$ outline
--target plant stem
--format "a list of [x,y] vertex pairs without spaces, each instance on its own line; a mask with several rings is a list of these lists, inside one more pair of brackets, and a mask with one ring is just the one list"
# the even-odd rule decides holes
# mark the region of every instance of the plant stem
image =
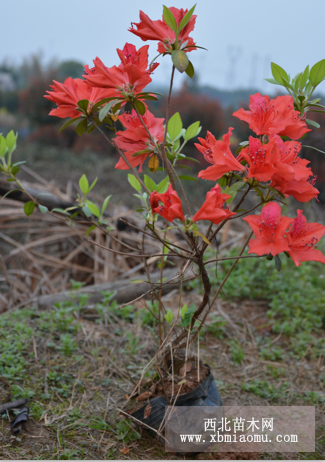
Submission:
[[168,97],[167,102],[166,117],[165,122],[165,126],[164,141],[162,147],[162,154],[163,160],[166,166],[167,172],[171,183],[174,190],[176,190],[176,187],[174,178],[170,169],[170,164],[167,157],[166,152],[165,146],[166,142],[168,127],[169,113],[171,96],[173,84],[174,75],[175,71],[175,67],[173,64],[172,70],[170,84]]
[[94,124],[99,131],[104,137],[110,145],[116,149],[123,159],[128,166],[129,168],[140,183],[143,188],[147,193],[150,196],[151,193],[144,183],[140,177],[138,173],[132,166],[125,155],[125,153],[116,145],[114,141],[111,141],[98,125],[94,123]]
[[220,292],[235,266],[242,255],[253,234],[253,231],[252,231],[246,241],[240,253],[236,258],[234,262],[228,272],[224,279],[220,285],[215,296],[214,297],[211,303],[211,307],[212,307]]

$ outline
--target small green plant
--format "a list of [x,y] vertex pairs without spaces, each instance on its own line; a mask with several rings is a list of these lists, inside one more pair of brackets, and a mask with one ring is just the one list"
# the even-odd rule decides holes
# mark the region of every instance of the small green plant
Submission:
[[287,392],[290,388],[290,384],[288,382],[284,382],[281,386],[271,383],[267,381],[254,380],[249,382],[243,383],[242,386],[245,391],[253,393],[262,398],[265,398],[270,401],[276,401],[284,398]]
[[286,371],[285,368],[281,367],[276,367],[272,365],[267,365],[266,369],[269,374],[275,379],[277,379],[281,377],[286,375]]
[[274,361],[282,360],[284,356],[284,350],[280,347],[272,346],[268,346],[260,349],[260,354],[265,360]]
[[245,354],[239,342],[235,340],[229,340],[228,343],[229,346],[231,351],[232,359],[235,364],[241,364],[241,363],[245,356]]
[[126,419],[121,421],[116,425],[117,433],[117,438],[118,440],[122,440],[127,444],[130,442],[135,441],[139,439],[141,439],[141,435],[136,431],[133,429],[131,419]]
[[69,334],[65,334],[61,335],[61,342],[60,344],[56,346],[56,349],[64,354],[64,355],[69,356],[73,354],[77,348],[77,343],[75,339]]
[[207,330],[216,337],[220,339],[223,338],[224,334],[224,327],[226,326],[227,322],[228,321],[225,321],[223,317],[213,315],[210,317],[211,321],[207,326]]

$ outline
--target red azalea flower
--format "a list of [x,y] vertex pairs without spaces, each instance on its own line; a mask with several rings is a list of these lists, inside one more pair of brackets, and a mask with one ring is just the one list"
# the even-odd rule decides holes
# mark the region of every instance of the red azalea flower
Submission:
[[299,142],[291,141],[283,142],[279,136],[275,136],[269,139],[272,139],[277,143],[280,154],[280,161],[275,164],[277,171],[272,178],[271,186],[277,189],[284,194],[288,196],[290,195],[302,202],[306,202],[316,197],[320,192],[311,184],[310,179],[312,175],[312,170],[306,165],[310,163],[310,161],[298,157],[301,146]]
[[155,191],[151,193],[150,198],[150,202],[153,213],[157,213],[170,222],[174,221],[177,218],[182,221],[184,221],[185,217],[183,213],[181,201],[176,191],[174,191],[171,184],[170,184],[165,194],[159,194]]
[[90,86],[83,80],[79,78],[75,79],[68,77],[63,84],[55,81],[52,87],[53,91],[47,91],[47,93],[44,97],[57,104],[59,108],[52,109],[49,115],[65,118],[69,117],[74,118],[79,117],[82,113],[77,109],[79,100],[88,99],[90,108],[94,104],[102,99],[106,98],[108,94],[106,89],[98,88],[94,88]]
[[283,96],[279,96],[275,99],[271,99],[267,96],[263,96],[259,93],[250,96],[250,111],[246,111],[242,108],[234,113],[233,115],[241,120],[246,121],[251,129],[258,135],[270,135],[277,134],[281,136],[287,136],[292,139],[299,139],[306,133],[311,131],[303,120],[301,120],[299,111],[294,111],[294,99],[289,95]]
[[229,140],[232,135],[233,128],[229,127],[228,134],[223,135],[223,140],[216,140],[214,136],[208,131],[207,134],[206,139],[198,138],[201,144],[195,143],[197,148],[203,155],[207,161],[213,165],[205,170],[200,171],[198,175],[200,178],[215,181],[222,177],[226,173],[233,171],[242,171],[244,168],[234,157],[230,149],[230,142]]
[[299,181],[295,180],[287,181],[281,179],[277,177],[272,179],[271,185],[281,192],[286,196],[291,196],[301,202],[307,202],[318,196],[319,190],[314,187],[311,180],[307,180],[303,179]]
[[152,80],[150,74],[159,64],[153,65],[150,70],[147,69],[148,65],[148,50],[149,46],[144,46],[137,51],[135,46],[127,43],[122,50],[116,49],[121,61],[119,67],[115,66],[108,68],[103,63],[97,56],[94,62],[94,68],[85,67],[86,75],[83,76],[91,86],[105,88],[109,90],[109,97],[115,97],[125,96],[125,94],[129,94],[133,95],[141,92]]
[[249,178],[253,177],[260,181],[266,182],[271,180],[272,176],[277,172],[275,165],[280,160],[280,156],[276,142],[272,141],[266,144],[262,144],[260,140],[252,137],[249,137],[249,146],[240,152],[240,156],[247,161],[249,165],[248,176]]
[[231,195],[226,194],[222,193],[219,184],[215,184],[217,185],[209,191],[206,196],[206,199],[204,203],[197,213],[193,216],[192,221],[196,222],[200,220],[208,220],[214,223],[214,224],[218,224],[222,221],[231,216],[236,214],[235,212],[231,212],[228,207],[226,203],[227,199],[231,198]]
[[[167,51],[172,51],[176,38],[175,33],[165,22],[163,17],[162,20],[152,20],[144,13],[140,11],[140,23],[132,23],[132,27],[127,30],[138,36],[144,41],[151,40],[158,40],[158,52],[163,53]],[[189,35],[195,27],[196,15],[192,15],[191,19],[185,27],[180,31],[178,39],[179,47],[185,42],[187,42],[187,46],[195,45],[194,41]],[[170,10],[173,14],[176,20],[178,26],[188,10],[178,9],[171,6]],[[186,52],[197,49],[194,47],[184,50]]]
[[288,241],[284,236],[289,225],[293,220],[290,218],[285,216],[281,217],[281,209],[278,203],[274,202],[269,202],[264,206],[260,215],[251,215],[242,219],[248,222],[256,238],[252,239],[249,244],[249,253],[255,253],[258,255],[262,255],[271,253],[274,256],[284,251],[289,251]]
[[[134,109],[131,114],[125,113],[118,118],[126,130],[117,132],[116,135],[115,142],[118,147],[123,150],[130,163],[134,167],[140,165],[140,171],[142,171],[142,166],[147,157],[152,155],[156,151],[156,147],[152,143],[145,128],[144,127]],[[164,138],[164,126],[163,128],[164,118],[155,118],[153,114],[148,109],[142,118],[156,144],[158,144],[162,142]],[[125,170],[129,168],[122,158],[120,159],[114,168]],[[133,154],[145,150],[146,152],[138,156],[133,157]]]
[[288,252],[296,265],[299,266],[302,261],[316,261],[325,263],[325,257],[321,251],[316,249],[316,245],[320,239],[325,233],[325,226],[318,223],[307,223],[307,220],[304,216],[302,210],[297,210],[297,218],[293,220],[289,232],[287,232],[287,236],[289,244],[289,248]]

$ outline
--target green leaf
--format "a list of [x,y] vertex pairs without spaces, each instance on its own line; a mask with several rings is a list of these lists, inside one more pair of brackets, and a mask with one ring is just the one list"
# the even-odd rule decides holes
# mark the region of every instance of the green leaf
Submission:
[[198,160],[194,158],[186,156],[182,154],[180,155],[179,153],[179,156],[183,159],[184,159],[197,163],[201,164],[199,163],[202,163]]
[[134,279],[129,282],[134,283],[142,283],[146,281],[139,279],[138,279]]
[[162,194],[166,192],[168,188],[169,184],[169,178],[168,176],[160,182],[157,186],[157,190],[156,188],[157,193]]
[[62,214],[69,215],[69,213],[63,209],[61,208],[55,208],[50,211],[60,213]]
[[86,237],[88,238],[92,230],[94,230],[96,227],[96,225],[92,225],[87,231],[86,233]]
[[93,215],[94,215],[98,218],[100,218],[101,215],[100,212],[99,208],[93,203],[91,201],[87,201],[87,206]]
[[169,119],[168,124],[168,134],[171,140],[173,141],[177,138],[181,131],[183,127],[182,121],[179,112],[177,112]]
[[179,72],[183,73],[187,68],[189,64],[189,60],[187,55],[184,51],[180,50],[173,50],[171,54],[172,58],[172,61],[175,67]]
[[165,320],[169,323],[170,326],[172,324],[173,318],[174,317],[173,312],[169,309],[164,316]]
[[137,111],[140,115],[144,115],[146,111],[146,107],[144,103],[143,102],[139,100],[135,100],[134,102],[134,106]]
[[[192,317],[196,310],[196,308],[194,304],[191,304],[189,308],[185,305],[187,309],[186,310],[183,316],[181,315],[182,319],[181,324],[182,327],[187,327],[190,325]],[[181,311],[182,313],[184,306]]]
[[147,100],[151,100],[158,101],[158,98],[157,97],[153,95],[148,94],[143,96],[140,98]]
[[41,212],[42,213],[44,214],[48,212],[48,208],[47,207],[42,205],[38,205],[38,207]]
[[110,195],[106,197],[103,203],[101,211],[101,216],[102,216],[106,209],[109,201],[112,196],[113,195]]
[[181,318],[184,318],[185,315],[188,310],[188,308],[187,304],[183,304],[185,305],[181,308],[180,312]]
[[320,128],[320,125],[316,122],[312,120],[308,119],[305,119],[305,122],[309,125],[313,126],[317,128]]
[[301,88],[304,88],[308,80],[309,76],[309,65],[307,65],[307,66],[302,74],[301,83],[300,81]]
[[79,181],[79,185],[80,189],[84,195],[88,195],[87,194],[89,191],[89,184],[87,178],[85,174],[83,174]]
[[83,112],[87,113],[88,105],[89,105],[89,101],[87,99],[83,99],[78,102],[78,106]]
[[87,205],[86,205],[82,207],[82,209],[83,213],[87,216],[86,217],[90,218],[91,216],[91,212]]
[[288,84],[289,80],[290,80],[288,75],[284,69],[278,65],[272,62],[271,61],[271,66],[272,74],[275,80],[281,84],[283,85],[284,83],[284,79]]
[[166,24],[176,33],[177,31],[177,23],[175,18],[172,12],[164,5],[163,6],[163,17]]
[[238,191],[241,187],[245,185],[245,182],[241,181],[239,181],[233,184],[227,190],[223,191],[228,194],[232,194],[234,191]]
[[88,188],[88,193],[92,190],[96,183],[97,183],[98,177],[96,177],[96,178],[93,182],[89,189]]
[[100,110],[99,114],[99,118],[100,122],[104,122],[103,121],[112,107],[117,103],[118,103],[119,100],[115,99],[117,100],[113,100],[108,103]]
[[296,93],[298,90],[298,89],[302,88],[301,83],[303,75],[301,72],[299,75],[298,73],[294,80],[294,87]]
[[1,134],[0,136],[0,157],[2,158],[6,155],[7,151],[7,145],[6,140]]
[[275,266],[278,272],[281,271],[282,266],[282,262],[279,256],[277,254],[275,257]]
[[151,192],[155,191],[157,187],[155,182],[147,175],[145,173],[144,178],[144,182],[147,187]]
[[218,180],[218,182],[220,186],[221,187],[222,187],[226,186],[227,182],[227,177],[224,176],[222,177]]
[[[108,102],[114,99],[116,99],[116,97],[108,97],[110,98],[105,98],[97,102],[92,108],[92,112],[94,112],[94,110],[95,110],[99,107]],[[119,97],[118,99],[120,99]]]
[[16,137],[13,130],[12,130],[7,134],[6,139],[6,143],[9,153],[12,153],[16,148],[16,142],[18,134]]
[[196,3],[185,15],[181,21],[178,28],[178,31],[180,31],[187,25],[191,18],[194,12],[196,5]]
[[149,149],[145,149],[141,150],[137,152],[135,152],[132,156],[132,157],[136,157],[141,155],[146,154],[150,152],[153,152]]
[[29,201],[24,204],[24,212],[26,216],[30,216],[33,212],[35,208],[35,203],[33,201]]
[[194,181],[198,181],[198,179],[187,175],[179,175],[179,178],[185,180]]
[[272,84],[278,85],[282,85],[273,78],[268,78],[264,79],[264,80]]
[[88,123],[86,118],[83,118],[78,124],[76,128],[76,131],[79,136],[83,135],[87,130],[88,126]]
[[206,242],[209,245],[211,245],[210,241],[205,237],[202,233],[195,229],[192,229],[192,232],[197,235],[201,237],[205,243]]
[[323,59],[317,63],[311,68],[310,73],[309,79],[314,88],[315,87],[321,83],[324,80],[325,76],[325,59]]
[[14,176],[15,175],[20,171],[19,167],[15,166],[17,167],[12,167],[11,172]]
[[63,131],[64,129],[78,120],[82,118],[80,117],[75,117],[77,118],[73,118],[68,121],[62,126],[61,127],[58,132],[59,133]]
[[186,74],[191,78],[193,78],[195,72],[194,67],[191,61],[189,59],[188,64],[188,65],[186,69],[185,70]]
[[187,141],[197,136],[200,132],[202,127],[200,127],[200,122],[198,121],[189,126],[186,131],[185,138]]
[[305,88],[305,93],[308,95],[310,95],[311,92],[313,87],[311,82],[309,81],[308,81]]
[[141,192],[141,185],[139,181],[138,181],[134,175],[130,174],[128,174],[128,180],[130,184],[136,191]]

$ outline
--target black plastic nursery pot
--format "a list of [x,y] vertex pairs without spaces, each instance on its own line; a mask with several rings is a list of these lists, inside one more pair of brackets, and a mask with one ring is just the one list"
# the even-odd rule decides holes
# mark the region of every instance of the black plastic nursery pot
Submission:
[[[218,407],[223,406],[222,401],[213,376],[210,369],[209,375],[194,389],[188,393],[181,394],[176,398],[170,399],[170,404],[177,406],[211,406]],[[139,409],[130,414],[139,421],[156,430],[157,430],[163,426],[166,410],[169,406],[165,396],[160,396],[150,400],[151,411],[147,419],[145,418],[144,411],[148,404],[147,403]]]

